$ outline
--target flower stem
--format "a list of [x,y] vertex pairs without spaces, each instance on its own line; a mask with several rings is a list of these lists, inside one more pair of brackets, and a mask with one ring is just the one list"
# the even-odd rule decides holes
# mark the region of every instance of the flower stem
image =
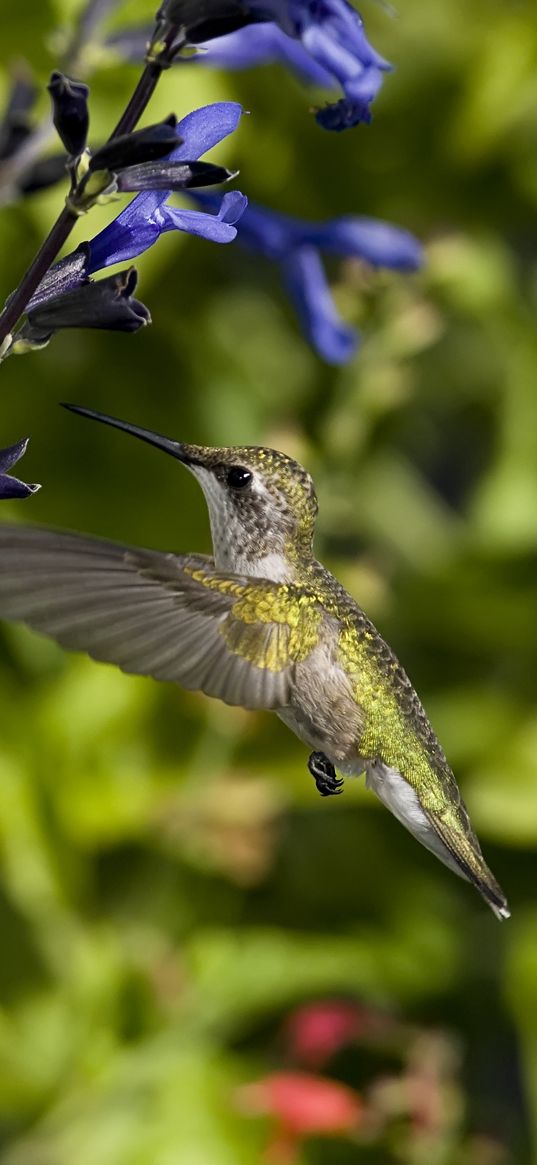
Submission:
[[0,316],[0,345],[15,326],[32,296],[65,242],[78,218],[65,205],[59,216],[39,250],[16,290],[8,300],[4,309]]
[[157,64],[147,64],[128,103],[109,140],[116,138],[133,130],[146,107],[154,91],[162,73],[162,67]]
[[[77,220],[77,216],[65,205],[16,290],[9,298],[0,316],[0,348],[19,320],[37,288],[69,236]],[[169,63],[167,56],[175,35],[175,30],[171,28],[165,40],[165,50],[161,55],[160,59],[147,63],[124,112],[108,140],[110,141],[123,134],[130,133],[136,126],[154,92],[163,70]]]
[[109,141],[121,135],[129,133],[134,129],[141,115],[144,111],[156,87],[164,69],[167,69],[180,46],[176,41],[178,29],[175,25],[171,24],[163,38],[159,56],[153,59],[148,60],[125,110],[111,135]]

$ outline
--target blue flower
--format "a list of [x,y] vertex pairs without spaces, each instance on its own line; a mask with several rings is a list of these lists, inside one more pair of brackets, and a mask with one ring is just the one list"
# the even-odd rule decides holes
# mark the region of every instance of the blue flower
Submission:
[[194,63],[216,68],[231,69],[245,69],[264,64],[280,63],[285,65],[305,79],[318,86],[329,89],[335,87],[336,82],[331,73],[318,64],[299,41],[288,35],[277,25],[273,23],[249,25],[237,31],[207,42],[199,46],[200,52],[188,58],[178,58],[178,64]]
[[[148,309],[132,297],[137,281],[136,269],[130,268],[106,279],[92,282],[90,276],[105,268],[133,258],[151,247],[164,231],[181,230],[216,242],[227,243],[237,237],[236,223],[246,208],[247,200],[238,190],[214,197],[209,211],[176,208],[167,204],[171,185],[175,190],[215,184],[232,175],[221,167],[199,162],[198,158],[236,129],[242,112],[238,103],[224,102],[194,110],[177,125],[174,118],[107,145],[94,155],[105,184],[104,193],[108,197],[108,189],[145,189],[103,231],[50,268],[26,307],[27,321],[15,335],[5,355],[20,354],[44,346],[58,329],[69,327],[95,327],[133,332],[151,321]],[[163,143],[168,149],[166,158],[155,156],[132,165],[148,142],[152,151],[157,138],[159,153]],[[108,172],[107,165],[115,166],[121,156],[114,157],[114,149],[119,149],[127,167]],[[161,142],[163,132],[177,145],[170,150],[168,141]]]
[[[239,191],[233,191],[214,198],[212,204],[215,213],[187,210],[168,205],[169,190],[139,194],[108,226],[90,241],[90,255],[87,273],[91,274],[111,265],[134,258],[153,245],[163,232],[179,230],[221,243],[231,242],[237,235],[236,223],[246,208],[247,200]],[[182,143],[168,155],[167,161],[178,162],[195,161],[237,128],[242,111],[241,106],[233,102],[221,102],[200,108],[187,115],[175,128]]]
[[41,487],[37,484],[27,484],[15,477],[9,476],[6,471],[12,468],[25,453],[28,445],[28,437],[5,449],[0,449],[0,499],[23,498],[34,493]]
[[[358,333],[340,319],[333,300],[321,259],[322,251],[345,257],[359,258],[374,266],[409,272],[417,270],[424,260],[421,246],[410,232],[379,220],[364,217],[344,216],[317,223],[310,223],[250,204],[241,219],[238,229],[238,240],[250,249],[279,264],[287,290],[296,309],[306,336],[314,348],[330,364],[343,364],[351,359],[359,343]],[[210,206],[215,195],[195,193],[195,200],[201,205]]]
[[[371,120],[370,106],[382,84],[383,77],[392,67],[368,42],[361,17],[347,0],[241,0],[240,9],[242,26],[222,35],[213,34],[201,43],[194,32],[192,41],[199,52],[191,56],[176,56],[175,63],[182,66],[189,63],[227,68],[247,68],[270,62],[281,62],[314,84],[328,89],[341,88],[343,95],[339,101],[329,104],[315,115],[319,124],[328,129],[341,130]],[[108,46],[125,59],[138,60],[143,57],[150,29],[133,27],[113,34],[107,42]],[[185,4],[185,27],[188,33],[189,19],[197,8]],[[230,13],[230,3],[222,0],[222,16]],[[213,18],[217,18],[219,4],[211,5]],[[200,6],[200,19],[204,11]]]
[[[342,87],[343,96],[338,102],[330,104],[316,114],[317,122],[326,129],[341,130],[371,120],[370,106],[381,86],[384,74],[393,67],[373,49],[366,37],[362,20],[357,11],[345,0],[249,0],[244,6],[257,18],[272,21],[278,28],[270,30],[270,26],[251,25],[218,40],[206,43],[208,62],[220,58],[223,65],[241,67],[271,59],[280,59],[318,84]],[[289,37],[299,41],[302,53],[290,48]]]

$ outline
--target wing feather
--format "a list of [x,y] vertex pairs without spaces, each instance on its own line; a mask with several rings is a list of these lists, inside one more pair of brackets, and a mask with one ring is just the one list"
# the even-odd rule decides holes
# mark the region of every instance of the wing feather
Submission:
[[[20,526],[0,526],[0,619],[22,621],[57,640],[64,648],[85,652],[97,660],[113,663],[129,673],[152,675],[248,708],[279,708],[288,704],[301,640],[296,614],[298,601],[302,620],[318,617],[316,598],[304,589],[217,572],[211,559],[199,555],[183,556],[138,549],[70,533]],[[259,621],[255,616],[255,597],[259,598]]]

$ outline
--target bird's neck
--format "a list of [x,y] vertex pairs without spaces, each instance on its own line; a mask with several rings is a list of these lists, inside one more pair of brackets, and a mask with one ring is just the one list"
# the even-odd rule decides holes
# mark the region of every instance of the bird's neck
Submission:
[[215,564],[218,570],[228,571],[248,577],[268,579],[277,583],[296,583],[303,582],[309,574],[313,559],[310,552],[309,556],[298,547],[282,547],[251,543],[245,541],[242,545],[238,542],[234,545],[226,544],[215,545]]

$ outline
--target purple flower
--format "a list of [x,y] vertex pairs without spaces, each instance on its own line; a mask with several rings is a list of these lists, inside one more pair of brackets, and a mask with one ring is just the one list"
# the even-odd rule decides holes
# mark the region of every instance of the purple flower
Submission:
[[[344,216],[317,223],[310,223],[250,204],[241,219],[238,229],[238,240],[250,249],[279,264],[286,287],[300,319],[304,332],[314,348],[330,364],[343,364],[351,359],[359,342],[358,333],[340,318],[333,300],[321,259],[322,251],[345,257],[359,258],[374,266],[409,272],[417,270],[423,262],[423,254],[419,243],[410,232],[379,220],[364,217]],[[210,206],[214,195],[202,193],[193,196],[200,205]]]
[[[326,129],[341,130],[371,120],[370,106],[382,84],[383,74],[393,67],[368,43],[360,14],[345,0],[248,0],[245,6],[255,17],[273,22],[266,25],[250,25],[215,41],[206,42],[208,64],[218,62],[227,67],[243,67],[260,63],[264,60],[280,60],[318,84],[329,87],[340,86],[344,95],[338,102],[330,104],[316,114],[317,122]],[[301,43],[293,46],[293,40]]]
[[264,64],[281,63],[313,84],[329,89],[336,87],[336,81],[332,74],[316,62],[300,41],[288,35],[277,25],[273,23],[249,25],[235,32],[207,42],[199,46],[201,51],[189,58],[179,58],[178,63],[191,63],[226,69],[245,69]]
[[[134,135],[130,143],[120,142],[121,151],[136,149],[143,134],[150,142],[164,126],[178,144],[163,158],[130,165],[116,174],[104,174],[104,181],[113,178],[117,189],[123,181],[127,189],[156,186],[134,198],[124,211],[91,241],[81,244],[77,250],[53,265],[37,289],[28,306],[28,322],[15,337],[10,350],[21,353],[44,345],[59,327],[102,327],[133,331],[151,320],[147,308],[131,297],[136,284],[136,271],[129,269],[108,280],[92,282],[89,277],[102,269],[133,258],[151,247],[165,231],[180,230],[217,242],[228,243],[238,234],[235,225],[247,205],[247,200],[238,190],[214,198],[209,212],[168,206],[169,186],[189,188],[229,177],[230,172],[197,160],[237,127],[242,111],[238,103],[224,102],[207,106],[191,112],[177,126],[172,120]],[[105,163],[118,143],[111,143],[100,151]]]
[[[191,33],[191,41],[200,52],[188,57],[177,55],[174,62],[182,66],[188,63],[234,69],[247,68],[270,62],[280,62],[316,85],[329,89],[340,87],[343,97],[316,113],[318,123],[327,129],[340,130],[371,120],[370,106],[382,84],[383,77],[392,67],[367,41],[361,16],[347,0],[240,0],[240,20],[234,23],[229,18],[232,6],[227,0],[211,4],[211,20],[206,21],[205,37],[211,37],[200,42],[203,8],[199,10],[199,19]],[[131,28],[116,33],[106,43],[126,60],[142,59],[150,32],[149,28]],[[185,4],[185,27],[187,38],[195,6]]]
[[[115,220],[90,241],[90,258],[88,270],[90,274],[116,263],[131,259],[142,253],[154,244],[162,233],[172,230],[180,230],[220,243],[231,242],[237,235],[235,224],[242,214],[248,201],[238,190],[214,198],[211,205],[214,213],[186,210],[168,205],[169,189],[139,194]],[[182,143],[169,154],[167,162],[194,162],[237,128],[242,111],[241,106],[233,102],[224,102],[205,106],[187,115],[175,128]]]
[[34,493],[41,487],[37,484],[27,484],[15,477],[8,476],[7,471],[13,467],[25,453],[30,439],[26,438],[21,440],[12,446],[0,450],[0,499],[23,498]]

